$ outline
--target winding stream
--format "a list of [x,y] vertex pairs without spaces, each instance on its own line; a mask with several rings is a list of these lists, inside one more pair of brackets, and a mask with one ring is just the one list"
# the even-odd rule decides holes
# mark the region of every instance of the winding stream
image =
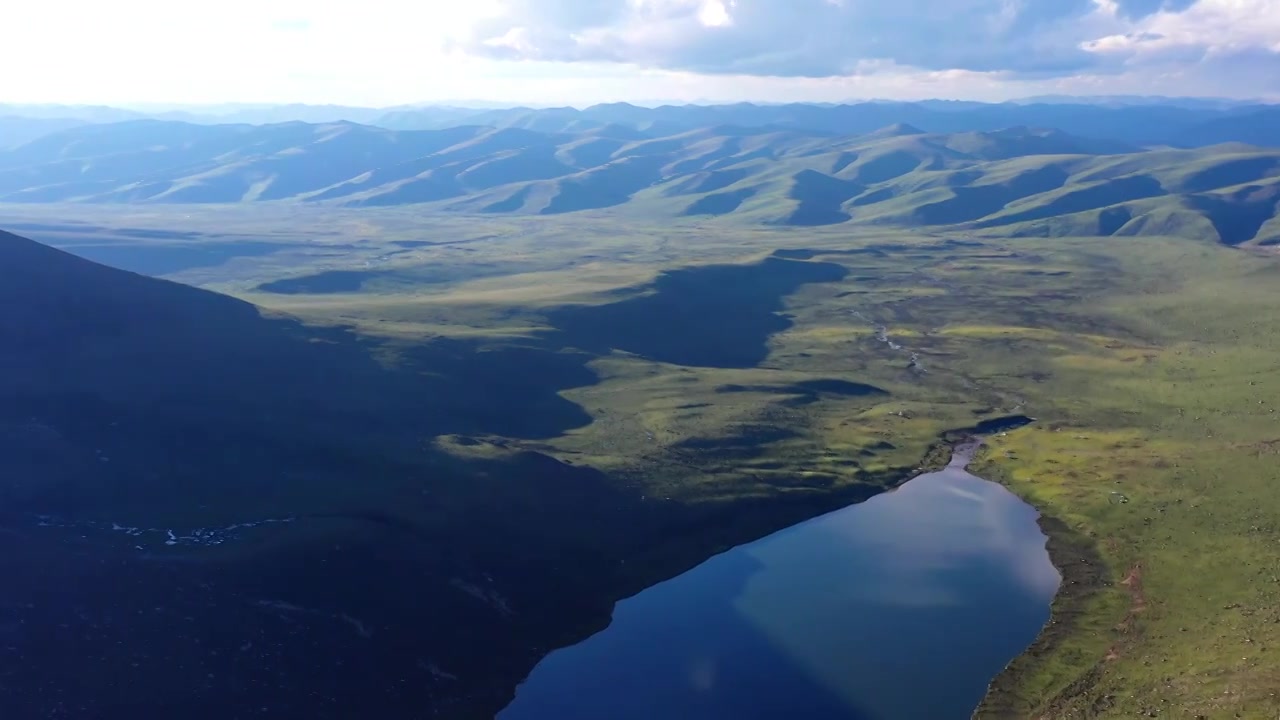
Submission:
[[1004,488],[965,471],[977,445],[958,447],[948,468],[916,477],[898,489],[721,554],[682,575],[617,604],[611,627],[577,645],[552,653],[537,666],[499,720],[671,719],[728,720],[779,718],[870,720],[905,718],[969,718],[992,678],[1032,642],[1046,621],[1061,578],[1049,559],[1034,510]]

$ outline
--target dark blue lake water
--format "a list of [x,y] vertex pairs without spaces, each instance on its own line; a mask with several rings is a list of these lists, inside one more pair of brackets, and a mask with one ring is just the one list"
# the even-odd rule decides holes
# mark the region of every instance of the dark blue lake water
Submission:
[[618,604],[610,627],[576,646],[553,652],[537,666],[499,720],[741,720],[763,718],[852,720],[969,718],[994,676],[1031,643],[1045,623],[1061,577],[1050,562],[1035,510],[1000,486],[964,471],[972,450],[963,449],[945,470],[917,477],[896,490],[722,554],[679,576]]

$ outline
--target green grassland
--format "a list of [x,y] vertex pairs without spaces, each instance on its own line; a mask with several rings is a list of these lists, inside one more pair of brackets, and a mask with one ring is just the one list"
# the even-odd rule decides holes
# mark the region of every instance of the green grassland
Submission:
[[[141,244],[146,231],[181,225],[205,233],[189,241],[218,244],[251,237],[284,245],[268,254],[174,272],[170,277],[226,292],[317,325],[348,325],[376,344],[385,363],[408,365],[417,348],[458,342],[482,358],[518,362],[478,376],[490,392],[523,398],[519,385],[501,386],[504,373],[539,375],[558,362],[582,367],[560,373],[555,397],[529,397],[514,407],[534,418],[563,402],[584,414],[539,433],[482,421],[442,429],[431,442],[435,452],[458,463],[511,463],[535,453],[592,471],[627,501],[654,508],[627,538],[601,526],[610,557],[627,559],[626,572],[574,581],[599,594],[579,604],[598,610],[715,552],[899,482],[927,463],[943,435],[995,417],[1027,414],[1037,422],[990,438],[977,472],[1006,484],[1040,509],[1065,584],[1045,634],[995,682],[982,712],[991,717],[1275,717],[1280,711],[1280,617],[1276,566],[1280,500],[1272,490],[1280,441],[1280,316],[1280,259],[1264,248],[1231,248],[1210,237],[1088,237],[1088,224],[1062,220],[1054,240],[992,230],[935,233],[846,226],[804,229],[730,225],[692,218],[654,227],[611,213],[548,217],[423,215],[406,210],[250,210],[209,207],[90,209],[61,209],[64,228],[43,231],[66,241]],[[548,643],[563,644],[600,625],[601,617],[560,626]],[[47,224],[54,210],[5,208],[1,215]],[[480,490],[458,490],[455,508],[489,507]],[[590,539],[566,537],[556,551],[583,553]],[[517,505],[534,508],[546,500],[508,488]]]

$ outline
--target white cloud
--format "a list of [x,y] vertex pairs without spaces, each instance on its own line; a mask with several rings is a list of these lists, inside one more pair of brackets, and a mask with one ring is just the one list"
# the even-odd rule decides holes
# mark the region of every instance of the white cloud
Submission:
[[1280,0],[875,0],[598,0],[548,14],[542,4],[527,0],[497,0],[502,11],[473,26],[470,40],[462,45],[482,55],[493,45],[488,41],[519,29],[532,43],[522,52],[503,56],[546,60],[626,62],[642,66],[713,73],[817,77],[848,75],[866,60],[883,60],[928,70],[1002,71],[1042,77],[1120,70],[1116,63],[1138,53],[1177,48],[1182,59],[1189,48],[1212,54],[1252,51],[1280,52]]
[[734,24],[730,9],[734,3],[730,0],[728,5],[721,0],[707,0],[701,4],[698,14],[698,18],[702,25],[710,28],[728,26]]
[[[1280,53],[1280,3],[1276,0],[1201,0],[1181,11],[1163,10],[1136,21],[1126,23],[1122,32],[1084,41],[1080,46],[1091,53],[1140,55],[1139,54],[1191,49],[1207,55],[1219,55],[1259,50]],[[1115,15],[1114,0],[1098,0],[1101,12]]]
[[1100,14],[1113,22],[1111,30],[1080,42],[1081,49],[1114,66],[1115,72],[1181,85],[1183,93],[1193,92],[1274,98],[1280,91],[1280,0],[1200,0],[1178,8],[1165,8],[1140,18],[1124,18],[1116,10],[1114,0],[1097,0]]
[[846,74],[861,61],[883,59],[927,69],[1018,70],[1029,72],[1067,72],[1094,61],[1078,46],[1082,36],[1054,37],[1056,27],[1076,27],[1097,10],[1093,0],[797,0],[601,0],[580,3],[576,12],[559,6],[553,14],[532,0],[500,0],[503,12],[475,25],[468,46],[473,52],[487,53],[488,40],[520,28],[537,41],[525,58],[571,61],[596,60],[628,62],[646,66],[709,72],[822,77]]

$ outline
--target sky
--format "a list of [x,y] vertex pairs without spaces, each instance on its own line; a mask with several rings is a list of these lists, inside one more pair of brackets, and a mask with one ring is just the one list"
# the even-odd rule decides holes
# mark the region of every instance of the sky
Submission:
[[828,101],[943,98],[995,101],[1047,94],[1207,96],[1280,100],[1280,0],[367,0],[338,2],[334,0],[43,0],[2,3],[0,16],[0,102],[129,105],[249,103],[308,103],[382,107],[427,102],[472,101],[578,106],[615,101]]

